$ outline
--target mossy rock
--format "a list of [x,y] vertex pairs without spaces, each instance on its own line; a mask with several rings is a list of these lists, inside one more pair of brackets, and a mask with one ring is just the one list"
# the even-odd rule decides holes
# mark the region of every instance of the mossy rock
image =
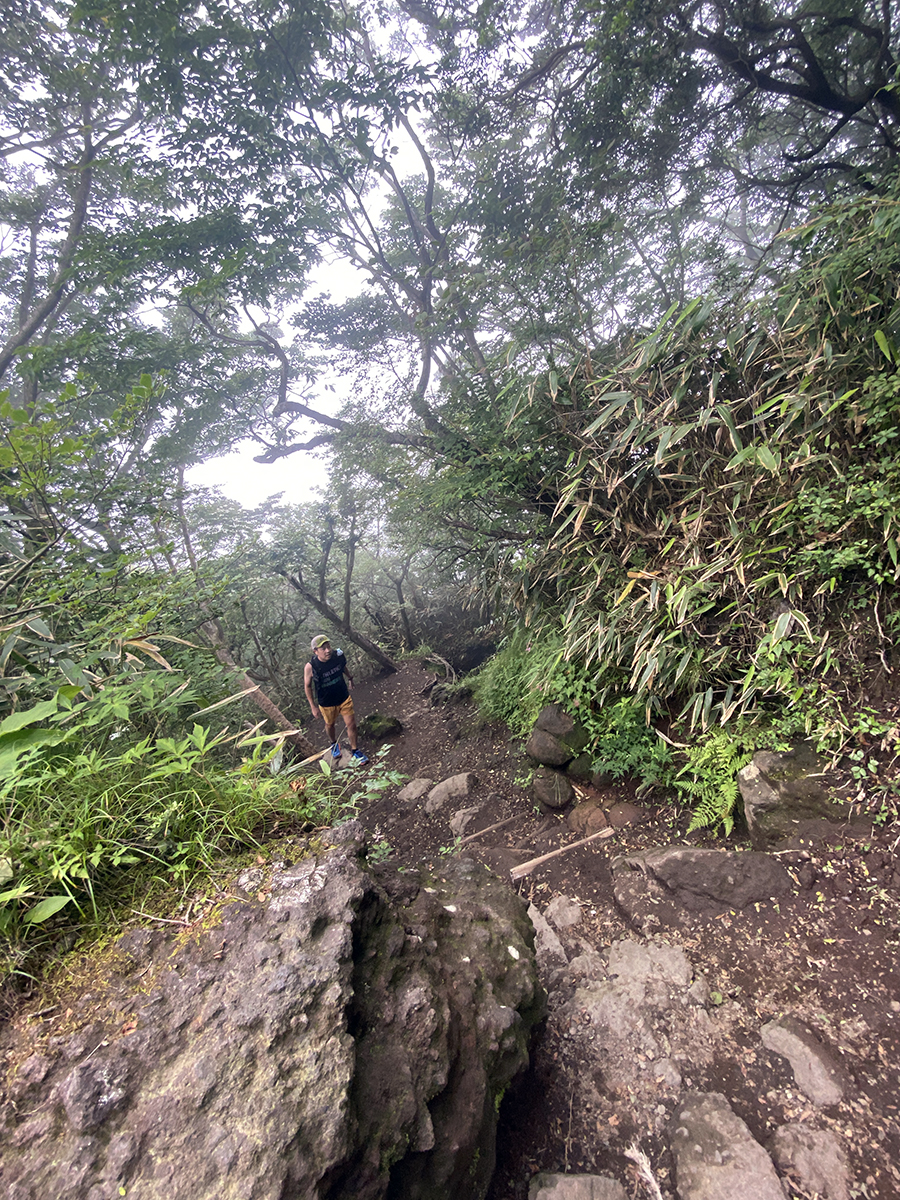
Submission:
[[359,722],[358,727],[359,733],[363,738],[371,740],[384,740],[401,732],[403,727],[399,719],[390,715],[386,715],[376,712],[372,712]]
[[580,782],[586,783],[590,782],[594,773],[594,755],[587,753],[582,753],[566,766],[566,773],[572,778]]

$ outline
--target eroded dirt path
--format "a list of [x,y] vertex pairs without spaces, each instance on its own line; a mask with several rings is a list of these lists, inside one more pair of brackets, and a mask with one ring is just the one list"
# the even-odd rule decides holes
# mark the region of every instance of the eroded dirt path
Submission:
[[[797,1121],[837,1132],[848,1152],[854,1183],[850,1196],[884,1200],[900,1197],[900,1027],[900,834],[894,828],[861,836],[838,830],[825,841],[797,847],[780,855],[795,883],[793,896],[714,917],[686,913],[676,928],[660,926],[650,936],[683,948],[712,991],[709,1014],[717,1055],[696,1068],[686,1061],[683,1087],[724,1093],[758,1140],[764,1142],[777,1126]],[[396,785],[359,814],[372,837],[400,865],[439,864],[445,855],[463,851],[505,876],[513,865],[577,840],[561,815],[540,813],[527,789],[528,762],[504,729],[483,725],[469,703],[431,703],[428,686],[436,677],[418,664],[408,664],[399,675],[359,683],[353,694],[359,716],[376,711],[398,717],[403,726],[383,761],[409,778],[439,780],[470,770],[478,779],[471,797],[429,815],[421,802],[402,803]],[[674,1094],[662,1087],[652,1106],[642,1097],[606,1085],[595,1042],[571,1020],[572,983],[563,978],[551,996],[550,1015],[527,1081],[504,1105],[492,1200],[524,1200],[530,1178],[537,1170],[612,1174],[642,1196],[624,1149],[636,1139],[648,1154],[664,1195],[675,1195],[663,1130],[674,1106]],[[614,856],[677,842],[735,848],[743,843],[684,837],[685,816],[663,799],[644,822],[547,862],[515,886],[542,911],[555,896],[569,896],[581,904],[582,919],[569,935],[567,951],[603,951],[623,936],[639,937],[616,908],[609,863]],[[787,1013],[804,1020],[837,1054],[850,1082],[843,1102],[817,1111],[797,1088],[786,1061],[761,1045],[760,1026]],[[461,808],[476,808],[464,830],[465,836],[512,817],[501,829],[458,846],[450,821]],[[611,789],[607,800],[631,799],[627,785]]]

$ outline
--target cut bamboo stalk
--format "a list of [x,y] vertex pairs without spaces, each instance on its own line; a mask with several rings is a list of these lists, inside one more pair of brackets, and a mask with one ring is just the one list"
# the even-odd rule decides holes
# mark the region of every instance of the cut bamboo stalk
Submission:
[[298,763],[294,769],[298,769],[324,758],[330,751],[331,748],[330,746]]
[[487,834],[505,826],[516,820],[521,819],[522,814],[517,814],[489,826],[460,840],[458,844],[460,847]]
[[569,851],[578,848],[598,839],[603,839],[614,835],[615,829],[610,827],[599,831],[589,836],[569,845],[561,847],[551,852],[528,861],[514,868],[510,872],[511,879],[514,881],[524,877],[537,867],[552,859]]

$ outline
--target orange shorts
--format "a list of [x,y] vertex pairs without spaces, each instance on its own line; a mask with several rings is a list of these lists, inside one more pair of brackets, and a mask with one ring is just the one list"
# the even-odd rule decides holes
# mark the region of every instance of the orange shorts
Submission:
[[352,697],[348,696],[346,700],[339,705],[335,706],[318,706],[326,725],[333,725],[337,719],[338,715],[342,716],[346,722],[348,717],[352,716],[354,711],[353,706]]

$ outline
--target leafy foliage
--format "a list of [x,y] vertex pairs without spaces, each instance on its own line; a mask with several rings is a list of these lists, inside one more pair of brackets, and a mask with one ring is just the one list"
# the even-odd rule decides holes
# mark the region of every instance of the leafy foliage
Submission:
[[755,742],[736,736],[732,732],[719,729],[706,734],[686,750],[686,762],[672,781],[672,786],[693,810],[688,832],[702,828],[722,826],[727,836],[732,832],[734,825],[734,813],[738,796],[737,773],[749,763],[757,746]]
[[560,525],[540,568],[542,595],[566,596],[563,624],[568,654],[595,666],[599,697],[628,693],[660,712],[676,699],[692,724],[724,723],[768,696],[791,696],[841,674],[843,686],[852,687],[854,663],[871,647],[885,651],[897,609],[898,577],[896,435],[898,391],[894,348],[900,333],[900,314],[894,285],[900,204],[893,194],[832,208],[813,218],[798,235],[806,260],[772,304],[752,303],[743,314],[695,301],[613,362],[582,364],[578,370],[581,415],[569,433],[575,450],[559,504]]
[[[0,930],[8,940],[12,962],[44,923],[57,916],[68,924],[109,920],[116,907],[140,895],[156,880],[187,887],[200,874],[220,870],[223,857],[257,845],[273,825],[332,825],[353,815],[362,801],[371,801],[399,777],[377,763],[359,779],[350,769],[335,777],[327,763],[307,772],[283,763],[283,737],[262,737],[256,731],[213,735],[198,723],[184,738],[147,738],[120,749],[114,745],[104,751],[81,749],[83,726],[63,709],[55,726],[35,728],[27,747],[17,735],[27,723],[53,716],[46,705],[0,724],[0,802],[4,815],[0,846]],[[221,752],[231,744],[244,756],[230,769]]]
[[541,709],[548,704],[555,703],[577,718],[590,737],[585,751],[595,759],[595,770],[620,778],[633,775],[648,785],[659,782],[666,776],[670,755],[666,745],[649,725],[643,707],[626,697],[613,704],[598,706],[594,674],[577,663],[565,659],[561,641],[557,639],[542,640],[520,628],[474,678],[473,693],[487,718],[505,722],[516,736],[523,737],[529,733]]
[[671,751],[654,728],[648,724],[645,709],[626,696],[590,715],[586,725],[592,736],[592,750],[595,760],[595,770],[614,779],[637,778],[644,787],[665,783],[670,773]]

